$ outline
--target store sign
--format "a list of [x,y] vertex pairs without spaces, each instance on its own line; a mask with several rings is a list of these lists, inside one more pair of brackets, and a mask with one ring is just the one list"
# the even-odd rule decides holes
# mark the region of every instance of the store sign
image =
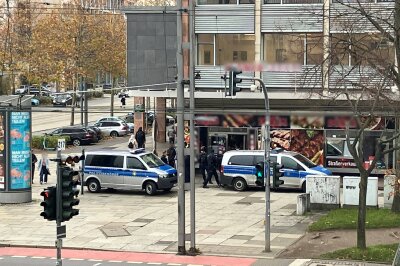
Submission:
[[31,120],[29,112],[12,112],[10,116],[10,146],[10,154],[11,152],[10,161],[10,190],[25,189],[29,189],[31,186],[31,153],[30,126]]
[[354,159],[350,158],[331,158],[327,157],[326,160],[326,166],[330,168],[355,168],[357,167],[354,161]]

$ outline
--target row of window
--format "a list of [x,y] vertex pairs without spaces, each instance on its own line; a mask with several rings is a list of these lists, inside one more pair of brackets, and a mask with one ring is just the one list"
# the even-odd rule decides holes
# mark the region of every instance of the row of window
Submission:
[[[199,5],[224,5],[226,4],[230,5],[249,4],[253,4],[256,2],[253,0],[198,0],[197,3]],[[264,4],[322,4],[324,0],[264,0]],[[332,0],[333,3],[359,3],[357,2],[365,3],[369,3],[390,2],[394,2],[394,0]]]
[[[331,52],[330,57],[332,64],[345,66],[379,64],[377,65],[392,63],[394,59],[394,47],[384,38],[377,34],[332,34],[330,45]],[[278,64],[321,65],[323,60],[323,37],[322,33],[293,34],[275,33],[271,34],[263,34],[263,61],[268,64]],[[255,34],[197,34],[198,54],[198,65],[224,65],[232,63],[251,63],[255,61]]]

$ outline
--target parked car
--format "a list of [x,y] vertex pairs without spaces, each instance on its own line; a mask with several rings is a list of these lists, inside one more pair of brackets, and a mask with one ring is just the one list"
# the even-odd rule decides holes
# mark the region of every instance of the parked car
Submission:
[[[257,186],[256,169],[257,164],[264,161],[264,151],[260,150],[233,150],[224,153],[221,164],[221,178],[220,180],[222,185],[233,186],[234,189],[238,191],[243,191],[249,186]],[[310,175],[331,175],[332,173],[327,169],[319,165],[315,164],[307,158],[299,153],[280,150],[271,150],[270,159],[271,163],[279,163],[283,168],[279,171],[284,175],[279,179],[285,182],[280,187],[293,188],[302,189],[305,193],[306,189],[306,178]],[[273,181],[271,177],[271,182]]]
[[40,102],[39,100],[35,98],[31,98],[31,105],[33,106],[37,106],[41,103]]
[[[146,113],[147,122],[150,124],[152,124],[154,120],[155,116],[154,112],[152,111],[150,111]],[[175,118],[170,115],[166,115],[166,119],[165,121],[166,125],[174,124],[175,122]]]
[[93,125],[97,127],[100,129],[104,136],[108,135],[112,137],[124,136],[128,134],[129,132],[129,128],[127,124],[125,122],[121,121],[100,121],[102,122],[98,122]]
[[16,88],[15,94],[24,94],[28,92],[28,90],[29,86],[27,85],[21,85],[17,90]]
[[70,138],[69,142],[67,142],[67,144],[71,144],[75,146],[79,146],[83,144],[87,144],[99,142],[97,136],[94,131],[90,130],[87,129],[82,127],[77,126],[75,127],[65,127],[59,128],[48,134],[48,135],[53,136],[69,136]]
[[151,195],[156,194],[157,190],[170,191],[177,183],[177,170],[165,164],[154,154],[150,152],[146,152],[144,148],[130,151],[125,150],[101,151],[90,151],[86,153],[84,176],[84,183],[90,192],[98,192],[103,188],[126,189],[135,189],[144,190],[146,194]]
[[96,126],[92,126],[88,125],[87,128],[94,131],[96,133],[98,140],[101,140],[103,137],[101,130],[97,127]]
[[72,100],[73,100],[71,95],[67,94],[57,94],[53,99],[53,106],[62,106],[66,107],[68,105],[72,105]]
[[123,118],[117,117],[103,117],[99,119],[95,122],[97,123],[105,121],[119,121],[123,122],[127,124],[129,128],[129,132],[133,133],[134,131],[134,123],[131,123],[127,121]]
[[53,93],[50,90],[43,86],[40,88],[36,86],[30,86],[29,89],[29,94],[39,96],[37,95],[44,96],[49,96]]
[[126,121],[126,123],[130,123],[134,124],[134,114],[132,113],[130,113],[124,116],[123,116],[118,117]]

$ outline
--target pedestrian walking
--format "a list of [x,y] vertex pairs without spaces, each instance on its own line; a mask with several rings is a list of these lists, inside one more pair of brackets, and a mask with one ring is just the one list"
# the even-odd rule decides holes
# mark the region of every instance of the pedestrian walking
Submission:
[[207,165],[207,155],[206,150],[204,146],[202,146],[201,149],[199,157],[199,165],[200,171],[202,175],[203,179],[203,183],[205,183],[207,179],[206,173]]
[[34,183],[34,176],[35,168],[37,161],[38,161],[36,156],[33,151],[34,150],[31,150],[32,158],[31,176],[32,184]]
[[168,164],[167,152],[168,151],[164,150],[161,157],[159,158],[166,164]]
[[131,149],[136,149],[138,145],[137,146],[137,141],[136,141],[134,133],[133,135],[132,133],[128,141],[128,148]]
[[208,188],[207,184],[211,181],[213,174],[218,185],[219,188],[220,186],[220,184],[217,171],[216,172],[218,161],[217,163],[217,158],[214,153],[212,149],[211,150],[207,157],[207,178],[205,182],[203,184],[203,188]]
[[126,103],[126,99],[124,94],[121,98],[121,108],[125,108]]
[[138,131],[136,132],[135,137],[138,147],[139,148],[145,148],[145,143],[146,139],[144,131],[143,132],[142,127],[139,127]]
[[172,128],[173,129],[169,129],[168,132],[169,143],[172,144],[176,143],[175,142],[175,137],[176,133],[174,129]]
[[174,145],[175,144],[170,144],[170,148],[167,150],[168,164],[173,167],[175,168],[175,163],[176,151]]
[[46,154],[42,154],[42,158],[39,161],[38,166],[38,170],[40,174],[40,184],[47,183],[48,175],[50,175],[49,166],[49,161]]

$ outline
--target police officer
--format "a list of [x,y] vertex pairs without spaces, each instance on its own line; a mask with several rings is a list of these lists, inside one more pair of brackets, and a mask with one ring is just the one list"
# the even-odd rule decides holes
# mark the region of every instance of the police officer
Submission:
[[214,174],[217,183],[219,188],[220,186],[220,184],[218,176],[217,171],[216,171],[218,163],[217,158],[212,149],[211,150],[207,157],[207,179],[203,184],[203,188],[208,188],[207,184],[212,181],[211,180],[211,179]]

